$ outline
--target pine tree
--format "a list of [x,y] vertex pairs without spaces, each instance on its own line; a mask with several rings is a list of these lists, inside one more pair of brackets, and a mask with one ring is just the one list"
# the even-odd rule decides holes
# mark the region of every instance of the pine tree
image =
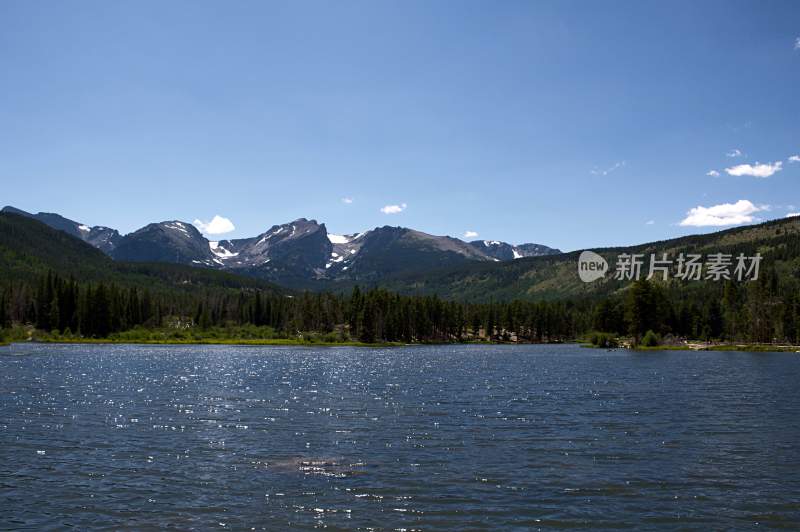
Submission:
[[8,290],[4,290],[0,292],[0,329],[5,328],[10,328],[9,303]]
[[48,324],[52,330],[59,330],[60,316],[60,312],[58,297],[54,292],[53,298],[49,305],[49,309]]
[[111,331],[111,305],[107,288],[101,283],[94,291],[92,299],[91,318],[93,333],[97,338],[107,338]]
[[625,317],[628,324],[628,332],[635,338],[635,342],[638,343],[641,337],[649,330],[654,329],[655,315],[655,304],[651,284],[646,280],[638,280],[633,283],[628,290],[626,301]]

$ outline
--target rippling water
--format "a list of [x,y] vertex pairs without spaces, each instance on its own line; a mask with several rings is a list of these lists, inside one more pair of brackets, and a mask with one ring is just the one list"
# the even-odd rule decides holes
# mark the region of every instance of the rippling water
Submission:
[[7,347],[0,358],[0,529],[127,528],[265,529],[306,528],[406,530],[573,528],[716,528],[800,525],[800,354],[597,351],[568,346],[445,346],[384,349],[197,346],[61,346],[27,345]]

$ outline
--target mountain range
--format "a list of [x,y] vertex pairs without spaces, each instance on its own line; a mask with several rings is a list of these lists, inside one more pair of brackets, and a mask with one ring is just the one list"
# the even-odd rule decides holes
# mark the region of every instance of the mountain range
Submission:
[[410,272],[422,272],[472,263],[513,261],[521,258],[560,254],[560,250],[537,244],[513,245],[498,241],[480,240],[469,242],[447,236],[435,236],[409,228],[385,226],[350,235],[329,234],[324,223],[302,218],[276,226],[252,238],[210,241],[192,224],[176,220],[153,223],[124,236],[116,230],[102,226],[91,227],[54,213],[30,213],[8,206],[1,211],[34,219],[82,240],[120,262],[165,262],[222,270],[270,281],[290,288],[320,288],[338,283],[375,283],[389,277]]
[[[367,288],[377,286],[404,294],[433,295],[452,300],[481,302],[519,300],[557,300],[570,301],[609,296],[625,290],[630,285],[609,275],[592,283],[583,283],[577,274],[578,251],[519,258],[515,260],[488,259],[485,249],[502,250],[502,243],[472,242],[428,235],[410,229],[385,227],[354,235],[332,235],[311,219],[275,226],[255,238],[208,242],[192,225],[181,222],[154,223],[132,234],[108,240],[117,243],[109,254],[90,244],[91,234],[102,234],[105,228],[81,229],[79,224],[53,214],[33,215],[7,209],[0,213],[0,282],[20,280],[34,281],[49,271],[86,282],[111,281],[124,285],[148,288],[182,295],[197,290],[263,290],[290,295],[296,293],[292,288],[345,291],[357,284]],[[761,279],[769,281],[765,288],[759,283],[748,284],[748,289],[768,289],[774,279],[800,279],[800,216],[708,233],[618,248],[593,248],[611,265],[621,253],[675,257],[679,253],[751,255],[763,255]],[[667,283],[689,294],[699,290],[721,291],[725,283],[679,281],[671,277]],[[283,283],[269,283],[270,277],[282,279]]]

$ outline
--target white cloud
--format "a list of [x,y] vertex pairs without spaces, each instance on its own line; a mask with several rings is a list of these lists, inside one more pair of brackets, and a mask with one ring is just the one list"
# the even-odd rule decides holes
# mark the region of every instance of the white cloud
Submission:
[[610,167],[604,170],[601,170],[596,167],[589,172],[593,175],[600,175],[605,176],[622,167],[626,166],[626,161],[623,160],[615,163]]
[[794,50],[800,50],[800,37],[797,37],[794,44]]
[[786,218],[794,217],[798,217],[800,216],[800,212],[791,212],[793,213],[788,213],[786,216]]
[[469,230],[466,230],[464,234],[464,238],[474,238],[479,236],[479,234],[477,232]]
[[235,230],[235,226],[230,219],[217,215],[209,222],[204,222],[196,218],[193,223],[203,234],[212,235],[222,234],[231,232]]
[[397,214],[403,211],[407,208],[407,203],[403,203],[399,205],[387,205],[381,208],[380,211],[385,214]]
[[779,162],[761,164],[757,162],[755,165],[745,164],[738,165],[724,169],[728,174],[734,176],[751,176],[761,178],[765,178],[769,177],[782,169],[782,161],[777,161]]
[[650,220],[646,222],[646,225],[654,225],[655,223],[655,221],[654,220]]
[[707,176],[716,177],[717,177],[721,174],[716,170],[711,170],[706,173]]
[[800,155],[793,155],[788,158],[789,163],[800,162]]
[[343,197],[342,199],[341,197],[341,202],[345,204],[352,204],[354,201],[354,199],[350,197]]
[[742,156],[742,151],[739,149],[734,149],[726,153],[726,157],[734,158]]
[[704,226],[723,226],[736,225],[753,222],[756,218],[752,215],[761,211],[768,210],[769,206],[757,206],[748,200],[740,200],[733,204],[728,203],[716,205],[709,207],[698,206],[689,210],[685,219],[680,222],[680,226],[706,227]]

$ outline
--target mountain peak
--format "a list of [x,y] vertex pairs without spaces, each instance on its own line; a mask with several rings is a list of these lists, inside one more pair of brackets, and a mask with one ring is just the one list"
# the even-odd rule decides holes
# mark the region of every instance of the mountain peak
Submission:
[[212,267],[221,266],[221,262],[212,251],[206,238],[191,224],[177,220],[172,220],[149,224],[138,230],[123,237],[112,253],[114,259],[135,262],[170,262],[189,265]]
[[167,229],[179,232],[189,237],[199,237],[204,238],[199,230],[192,224],[178,220],[173,220],[171,221],[167,221],[161,222],[155,225],[163,229]]

